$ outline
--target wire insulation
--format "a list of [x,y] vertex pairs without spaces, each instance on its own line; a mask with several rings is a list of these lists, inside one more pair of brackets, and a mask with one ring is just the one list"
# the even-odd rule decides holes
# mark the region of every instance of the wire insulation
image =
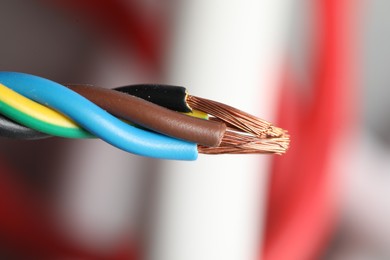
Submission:
[[[52,109],[42,105],[25,97],[1,84],[0,85],[0,112],[8,117],[1,117],[0,128],[0,136],[4,137],[26,139],[35,139],[47,137],[50,135],[71,138],[90,138],[94,136],[84,130],[72,120]],[[127,109],[125,109],[123,118],[137,123],[149,129],[148,125],[143,124],[142,117],[140,122],[131,119],[131,110],[132,97],[118,92],[119,95],[125,95],[129,104],[123,104]],[[214,145],[222,140],[214,140],[214,142],[207,141],[206,136],[206,142],[202,141],[203,137],[200,141],[192,137],[191,132],[187,134],[188,138],[182,138],[182,139],[202,144],[207,146]],[[195,117],[207,119],[208,115],[200,111],[195,110],[186,114]],[[111,109],[110,106],[103,106],[103,108],[117,116],[115,109]],[[148,114],[147,104],[151,102],[144,102],[146,106],[144,110]],[[173,135],[176,138],[181,138],[182,133],[180,131],[177,136]],[[195,118],[190,123],[195,124],[197,123]],[[176,112],[171,112],[171,116],[175,117]],[[111,104],[116,96],[110,98]],[[85,84],[80,84],[80,86],[92,86]],[[162,134],[169,134],[162,130]],[[195,126],[192,128],[196,129],[200,127]],[[159,129],[153,129],[160,133]],[[161,107],[155,106],[157,110]],[[197,134],[201,137],[203,134]],[[152,94],[155,92],[151,89]],[[212,125],[209,121],[207,124]],[[209,137],[208,139],[213,139]]]
[[70,138],[88,138],[93,136],[81,128],[74,122],[67,117],[49,108],[27,98],[12,90],[0,83],[0,112],[4,115],[23,125],[44,133],[51,135]]
[[[134,123],[155,131],[177,138],[197,143],[202,145],[215,147],[220,144],[226,130],[226,125],[221,122],[211,121],[185,115],[165,108],[131,95],[112,90],[84,85],[68,85],[68,87],[114,115]],[[173,96],[172,99],[181,99]]]
[[50,137],[50,135],[45,134],[30,128],[26,127],[15,122],[7,118],[0,115],[0,137],[19,139],[32,140],[46,138]]
[[[232,107],[218,102],[189,95],[179,95],[174,91],[167,91],[171,88],[180,90],[184,93],[185,89],[181,87],[173,87],[164,85],[165,95],[170,92],[173,97],[202,111],[188,114],[209,118],[206,113],[211,114],[210,120],[205,120],[188,116],[157,105],[129,94],[84,84],[74,84],[67,86],[90,100],[94,106],[98,105],[102,108],[104,113],[108,112],[123,119],[127,122],[134,123],[144,128],[190,142],[197,143],[197,152],[208,154],[243,154],[247,153],[282,154],[287,151],[289,144],[289,136],[285,130],[276,127],[264,120]],[[2,113],[18,122],[48,134],[65,137],[78,138],[95,137],[89,133],[85,131],[73,121],[66,116],[25,97],[1,84],[0,89],[0,106]],[[153,85],[142,85],[148,87],[141,96],[145,97],[145,92],[150,91],[151,96],[155,95],[160,96],[161,88],[152,88]],[[56,83],[61,89],[65,87]]]
[[191,107],[186,103],[186,99],[187,93],[186,88],[180,86],[176,86],[156,84],[140,84],[138,85],[132,85],[114,88],[115,90],[131,95],[136,96],[153,103],[179,112],[191,112]]
[[78,94],[55,82],[37,76],[15,72],[0,72],[0,82],[10,88],[31,99],[55,109],[72,119],[88,131],[109,143],[119,148],[132,153],[144,156],[165,159],[188,160],[195,160],[198,154],[196,144],[183,141],[147,131],[131,126],[121,121]]

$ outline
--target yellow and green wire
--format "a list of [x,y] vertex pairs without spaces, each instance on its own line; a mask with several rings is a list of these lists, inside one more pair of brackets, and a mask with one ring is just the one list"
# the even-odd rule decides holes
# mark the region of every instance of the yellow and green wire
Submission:
[[[6,85],[0,83],[0,113],[17,122],[25,126],[49,135],[68,138],[94,138],[94,135],[86,131],[71,119],[64,115],[48,107],[29,99],[5,86]],[[208,119],[208,115],[202,111],[192,110],[194,111],[185,114],[195,117],[206,119]]]
[[93,138],[94,136],[80,127],[75,122],[64,115],[54,110],[29,99],[12,90],[4,85],[0,83],[0,110],[2,114],[15,121],[23,125],[36,130],[40,132],[55,136],[70,138]]

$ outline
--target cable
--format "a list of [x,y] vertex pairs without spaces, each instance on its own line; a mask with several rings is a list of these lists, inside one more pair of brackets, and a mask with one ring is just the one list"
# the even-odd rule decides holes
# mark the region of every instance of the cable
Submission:
[[[84,85],[73,85],[70,88],[78,92],[110,113],[147,128],[170,136],[207,146],[217,146],[220,144],[226,128],[226,125],[220,122],[209,121],[181,114],[156,105],[142,99],[115,91],[101,88]],[[59,113],[28,99],[0,84],[0,105],[4,114],[18,122],[37,130],[51,135],[72,138],[84,138],[93,137],[68,118]]]
[[147,131],[136,128],[125,123],[116,118],[83,97],[61,85],[52,81],[40,77],[22,73],[14,72],[0,72],[0,82],[17,92],[31,99],[44,104],[57,110],[71,118],[88,131],[109,143],[119,148],[132,153],[145,156],[164,159],[193,160],[197,159],[197,148],[196,144],[183,141]]
[[[207,146],[218,146],[226,129],[226,125],[220,122],[214,122],[188,116],[175,112],[138,98],[115,91],[101,88],[84,85],[73,86],[70,87],[89,99],[110,113],[152,130],[177,138]],[[86,138],[93,137],[91,134],[85,131],[67,117],[38,103],[24,97],[1,84],[0,85],[0,105],[4,114],[18,122],[24,125],[51,135],[72,138]]]
[[[226,125],[220,120],[213,120],[209,121],[192,118],[156,105],[136,97],[116,91],[95,87],[88,85],[69,85],[69,87],[86,97],[107,111],[115,115],[152,130],[177,138],[197,143],[199,144],[198,151],[209,154],[234,153],[255,153],[264,150],[264,153],[282,153],[287,147],[288,139],[284,138],[273,139],[268,137],[281,137],[282,131],[275,134],[271,135],[277,128],[273,128],[270,123],[256,118],[244,112],[220,103],[211,100],[196,98],[190,95],[186,101],[185,99],[187,95],[177,95],[176,87],[172,87],[173,91],[170,90],[170,86],[149,87],[144,89],[143,96],[161,96],[161,93],[169,98],[165,100],[181,100],[181,103],[191,102],[191,104],[209,112],[237,128],[228,127],[230,131],[226,132]],[[58,113],[55,113],[60,120],[64,121],[63,124],[70,124],[75,127],[78,127],[72,121]],[[254,134],[252,136],[237,134],[237,129],[245,130],[245,132]],[[25,109],[31,114],[39,114],[41,111],[33,111],[32,105]],[[68,137],[69,135],[64,135],[56,129],[51,134]],[[36,103],[21,96],[19,99],[24,99],[21,103]],[[37,104],[41,110],[48,110],[47,108]],[[44,128],[40,127],[38,130],[51,133]],[[181,93],[185,93],[185,89],[180,86]],[[49,115],[41,115],[48,121]],[[251,120],[243,121],[243,116]],[[262,135],[267,138],[258,139]],[[42,122],[40,122],[44,127],[47,125]],[[168,97],[171,92],[173,97]],[[56,121],[51,123],[56,126]],[[18,103],[14,99],[13,103]],[[18,121],[23,123],[23,119]],[[281,141],[286,143],[284,146]],[[12,95],[18,95],[16,92]],[[223,144],[216,149],[218,145]],[[66,127],[63,131],[67,131]],[[139,92],[133,91],[138,94]]]
[[0,136],[3,137],[17,139],[30,139],[30,140],[46,138],[50,137],[50,136],[30,128],[26,127],[15,122],[7,118],[0,115]]
[[[0,117],[0,136],[9,138],[30,139],[34,139],[48,137],[51,135],[70,138],[89,138],[94,136],[82,129],[70,119],[55,111],[31,100],[26,98],[1,84],[0,85],[0,104],[2,107],[2,113],[18,122],[15,122],[5,117]],[[205,137],[194,138],[191,132],[186,134],[189,138],[182,138],[180,131],[177,136],[173,135],[173,137],[180,138],[208,146],[216,145],[222,140],[214,138],[214,142],[209,136],[204,142]],[[190,116],[207,119],[208,115],[198,110],[194,110],[187,114]],[[123,118],[137,123],[139,123],[131,118],[131,113],[125,111],[131,109],[129,105],[124,104],[125,110]],[[102,104],[98,104],[114,115],[118,115],[115,110],[110,109],[110,106],[105,106]],[[132,97],[127,95],[125,98],[131,104]],[[156,95],[154,89],[150,88],[150,95]],[[169,86],[164,86],[168,93],[172,93]],[[165,134],[164,130],[156,128],[155,131]],[[140,125],[153,129],[142,123],[143,121],[141,117]],[[181,96],[175,96],[176,99],[183,100]],[[196,120],[192,120],[191,124],[197,124]],[[195,130],[200,127],[192,126]],[[155,109],[162,109],[157,105]],[[92,85],[80,85],[81,87]],[[146,106],[150,102],[144,102]],[[213,125],[209,121],[207,125]],[[145,106],[144,111],[148,111]],[[41,131],[42,132],[35,131],[34,129]],[[172,96],[170,99],[175,100]],[[175,102],[180,104],[180,101]],[[177,114],[173,112],[171,114]],[[206,122],[204,120],[200,122]],[[203,134],[197,134],[198,136]]]
[[13,120],[38,131],[51,135],[70,138],[87,138],[92,137],[92,135],[79,127],[78,125],[67,117],[55,111],[29,99],[8,88],[2,84],[0,84],[0,109],[2,113]]
[[[154,104],[137,97],[116,91],[102,88],[85,85],[68,85],[69,88],[85,97],[112,114],[119,117],[152,130],[177,138],[193,142],[210,147],[215,147],[220,144],[226,130],[226,125],[221,122],[205,120],[185,115]],[[177,96],[175,91],[165,91],[168,100],[185,100]],[[173,93],[172,97],[168,93]]]
[[[186,104],[186,106],[196,108],[190,114],[208,118],[211,120],[204,120],[187,116],[133,96],[127,93],[95,87],[84,84],[68,85],[108,112],[112,114],[151,130],[180,139],[196,143],[198,152],[206,154],[222,154],[226,153],[233,154],[255,153],[270,154],[283,154],[288,150],[290,140],[288,133],[284,130],[274,126],[270,123],[233,107],[214,101],[189,95],[183,87],[160,85],[137,85],[133,88],[138,89],[142,86],[142,91],[132,91],[145,98],[153,96],[157,100],[165,100],[165,106],[169,105],[167,100],[176,100],[176,104]],[[0,88],[3,92],[0,98],[0,104],[3,108],[3,113],[14,120],[48,134],[59,136],[75,138],[86,138],[94,136],[82,129],[73,121],[67,117],[47,107],[33,101],[4,86]],[[56,83],[62,89],[65,87]],[[16,73],[23,75],[32,76],[26,74]],[[126,85],[125,89],[131,88]],[[208,114],[212,115],[210,119]]]

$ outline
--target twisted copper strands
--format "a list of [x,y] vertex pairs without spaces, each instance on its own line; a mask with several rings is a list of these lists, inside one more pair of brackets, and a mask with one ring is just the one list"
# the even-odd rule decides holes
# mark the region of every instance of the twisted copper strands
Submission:
[[257,153],[262,154],[282,154],[286,152],[288,148],[289,144],[289,137],[287,136],[271,138],[260,138],[257,136],[249,134],[247,135],[241,132],[237,132],[231,128],[228,128],[222,140],[221,144],[217,147],[198,146],[198,152],[206,154],[253,154]]
[[268,154],[273,153],[278,154],[282,154],[286,152],[289,146],[290,140],[288,133],[281,128],[273,126],[271,123],[230,106],[214,101],[194,96],[188,95],[186,100],[190,107],[204,112],[211,115],[210,120],[215,121],[224,122],[228,127],[222,139],[221,144],[217,147],[198,146],[198,151],[207,154],[220,154],[224,153],[233,154],[238,154],[257,153]]
[[232,126],[245,132],[253,134],[260,137],[280,137],[284,134],[286,134],[286,131],[280,128],[273,126],[271,123],[240,110],[222,103],[215,101],[211,100],[190,95],[188,95],[186,100],[190,107],[207,113],[221,120],[227,124]]

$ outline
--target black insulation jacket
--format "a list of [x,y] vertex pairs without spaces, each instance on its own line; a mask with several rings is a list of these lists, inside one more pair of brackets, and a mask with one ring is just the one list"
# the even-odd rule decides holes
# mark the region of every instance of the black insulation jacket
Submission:
[[50,136],[19,124],[1,115],[0,116],[0,136],[2,137],[18,139],[40,139],[50,137]]
[[182,112],[191,112],[192,110],[186,102],[186,97],[187,95],[186,88],[180,86],[176,86],[156,84],[139,84],[137,85],[133,85],[125,86],[114,88],[114,90],[129,94],[143,99],[153,103],[175,111]]

